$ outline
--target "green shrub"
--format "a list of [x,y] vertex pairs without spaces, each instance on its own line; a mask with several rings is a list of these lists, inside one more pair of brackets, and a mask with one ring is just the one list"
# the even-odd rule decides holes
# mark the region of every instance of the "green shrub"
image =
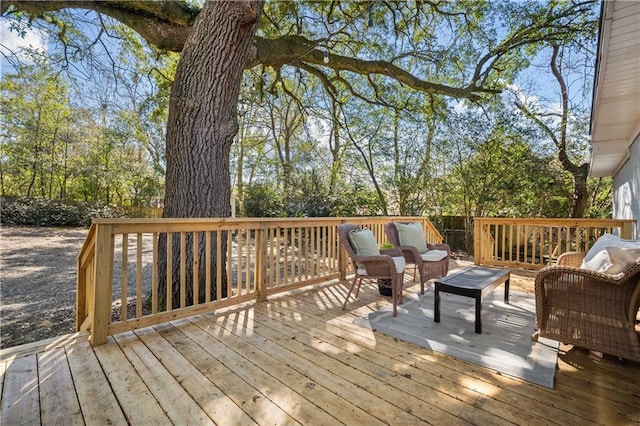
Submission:
[[41,198],[13,197],[0,197],[0,221],[1,225],[20,226],[81,226],[88,227],[91,223],[92,218],[124,217],[124,212],[119,207],[84,203],[66,202]]
[[286,215],[281,195],[272,185],[266,184],[253,184],[245,186],[245,194],[243,202],[243,215],[246,217],[283,217]]

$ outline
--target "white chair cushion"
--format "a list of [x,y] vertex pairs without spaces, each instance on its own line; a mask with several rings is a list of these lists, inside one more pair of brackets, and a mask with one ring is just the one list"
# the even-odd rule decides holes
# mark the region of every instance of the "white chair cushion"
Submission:
[[401,256],[398,257],[394,256],[392,258],[395,264],[397,274],[398,273],[403,272],[405,267],[405,258]]
[[581,265],[583,269],[615,275],[623,271],[634,263],[639,254],[640,248],[640,240],[624,240],[617,236],[611,234],[605,233],[597,240],[587,253]]
[[421,257],[423,261],[432,262],[438,261],[444,259],[448,254],[449,253],[445,250],[439,250],[435,249],[433,250],[429,250],[421,254]]
[[620,237],[607,233],[605,233],[599,237],[594,244],[590,248],[586,254],[581,265],[582,269],[587,269],[595,271],[599,270],[608,260],[608,256],[605,249],[607,246],[614,245],[620,241]]
[[349,238],[356,254],[360,256],[376,256],[380,255],[377,242],[372,231],[368,229],[354,229],[349,232]]
[[416,248],[420,254],[428,250],[421,223],[415,222],[407,224],[394,223],[398,233],[398,239],[401,246],[412,246]]
[[[394,261],[397,273],[403,272],[405,267],[405,261],[404,257],[397,257],[396,256],[392,257],[393,262]],[[357,270],[358,275],[368,275],[366,269],[360,266]]]
[[608,274],[615,275],[625,271],[629,267],[633,265],[638,257],[640,257],[640,248],[624,248],[613,246],[607,246],[606,250],[609,256],[610,262],[605,265],[605,269],[601,272]]

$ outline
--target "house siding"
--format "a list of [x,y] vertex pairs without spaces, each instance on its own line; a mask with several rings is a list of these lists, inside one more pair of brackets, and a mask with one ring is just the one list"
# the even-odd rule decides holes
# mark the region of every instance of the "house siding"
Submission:
[[618,219],[635,219],[632,231],[632,239],[640,239],[640,136],[639,134],[629,148],[629,159],[617,173],[613,176],[613,218]]

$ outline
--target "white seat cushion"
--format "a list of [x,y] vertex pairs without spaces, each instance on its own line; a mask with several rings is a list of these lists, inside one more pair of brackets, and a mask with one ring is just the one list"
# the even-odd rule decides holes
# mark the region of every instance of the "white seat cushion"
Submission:
[[[396,256],[392,257],[393,262],[394,261],[397,273],[403,272],[405,267],[405,261],[404,257],[397,257]],[[359,267],[356,272],[360,275],[367,275],[367,272],[365,268]]]
[[449,253],[445,250],[439,250],[435,249],[433,250],[429,250],[421,254],[421,257],[423,261],[432,262],[441,260],[445,258],[448,254]]

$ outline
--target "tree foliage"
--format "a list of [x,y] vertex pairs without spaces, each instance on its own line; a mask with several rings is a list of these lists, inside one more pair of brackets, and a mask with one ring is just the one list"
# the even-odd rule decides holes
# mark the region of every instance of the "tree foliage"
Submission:
[[[242,85],[238,79],[240,104],[237,112],[232,99],[224,116],[238,113],[240,131],[227,157],[221,155],[211,167],[215,174],[231,172],[234,185],[218,180],[214,187],[233,186],[241,201],[250,202],[256,188],[264,184],[282,199],[282,214],[314,215],[318,212],[428,214],[494,214],[569,216],[572,180],[541,146],[548,136],[519,124],[517,118],[500,124],[493,105],[503,99],[494,96],[512,85],[548,46],[588,46],[595,38],[595,2],[511,2],[467,1],[445,2],[289,2],[265,1],[253,43],[245,58]],[[111,201],[127,191],[113,179],[130,174],[133,181],[161,181],[165,169],[164,128],[178,56],[168,53],[182,51],[189,36],[198,28],[202,7],[192,2],[69,2],[8,1],[1,4],[4,16],[12,16],[17,30],[42,21],[64,48],[56,63],[67,66],[77,57],[89,61],[91,46],[111,45],[115,36],[123,53],[105,55],[100,76],[117,81],[118,107],[110,105],[112,97],[97,93],[91,117],[104,144],[94,148],[89,176],[102,177],[85,181],[86,194],[99,193]],[[598,191],[607,191],[607,182],[590,181],[585,214],[607,214],[607,204]],[[193,136],[179,136],[174,143],[188,155],[209,145],[223,146],[227,143]],[[586,153],[581,138],[568,137],[566,147],[574,159]],[[124,140],[135,141],[138,160],[117,153]],[[153,168],[153,176],[131,166],[125,171],[114,166],[141,160]],[[207,203],[219,205],[211,212],[225,212],[226,197],[203,196]],[[191,197],[182,198],[174,215],[189,215]],[[190,75],[201,75],[188,55],[182,56]],[[187,191],[183,177],[166,184],[174,190]],[[89,36],[79,29],[93,20],[99,29]],[[206,180],[190,185],[209,195],[211,184]],[[480,111],[459,118],[455,111],[460,105],[469,110]],[[137,183],[128,199],[145,200],[136,190],[146,187]],[[109,99],[105,123],[100,122],[100,106]],[[180,107],[176,116],[199,118]],[[94,10],[96,14],[76,13],[78,7]],[[198,87],[213,87],[209,76]],[[216,96],[201,89],[196,96]],[[360,199],[363,207],[347,206]],[[222,126],[220,119],[206,126]],[[468,128],[475,128],[480,133],[468,134]],[[198,144],[184,150],[190,140]]]
[[107,116],[108,105],[96,113],[73,103],[71,84],[57,73],[47,63],[35,63],[18,68],[16,73],[4,75],[1,85],[2,141],[0,148],[0,179],[2,195],[34,197],[125,205],[147,205],[157,198],[161,189],[161,182],[149,163],[145,151],[136,138],[135,128],[127,123],[130,112],[122,112],[109,120]]

